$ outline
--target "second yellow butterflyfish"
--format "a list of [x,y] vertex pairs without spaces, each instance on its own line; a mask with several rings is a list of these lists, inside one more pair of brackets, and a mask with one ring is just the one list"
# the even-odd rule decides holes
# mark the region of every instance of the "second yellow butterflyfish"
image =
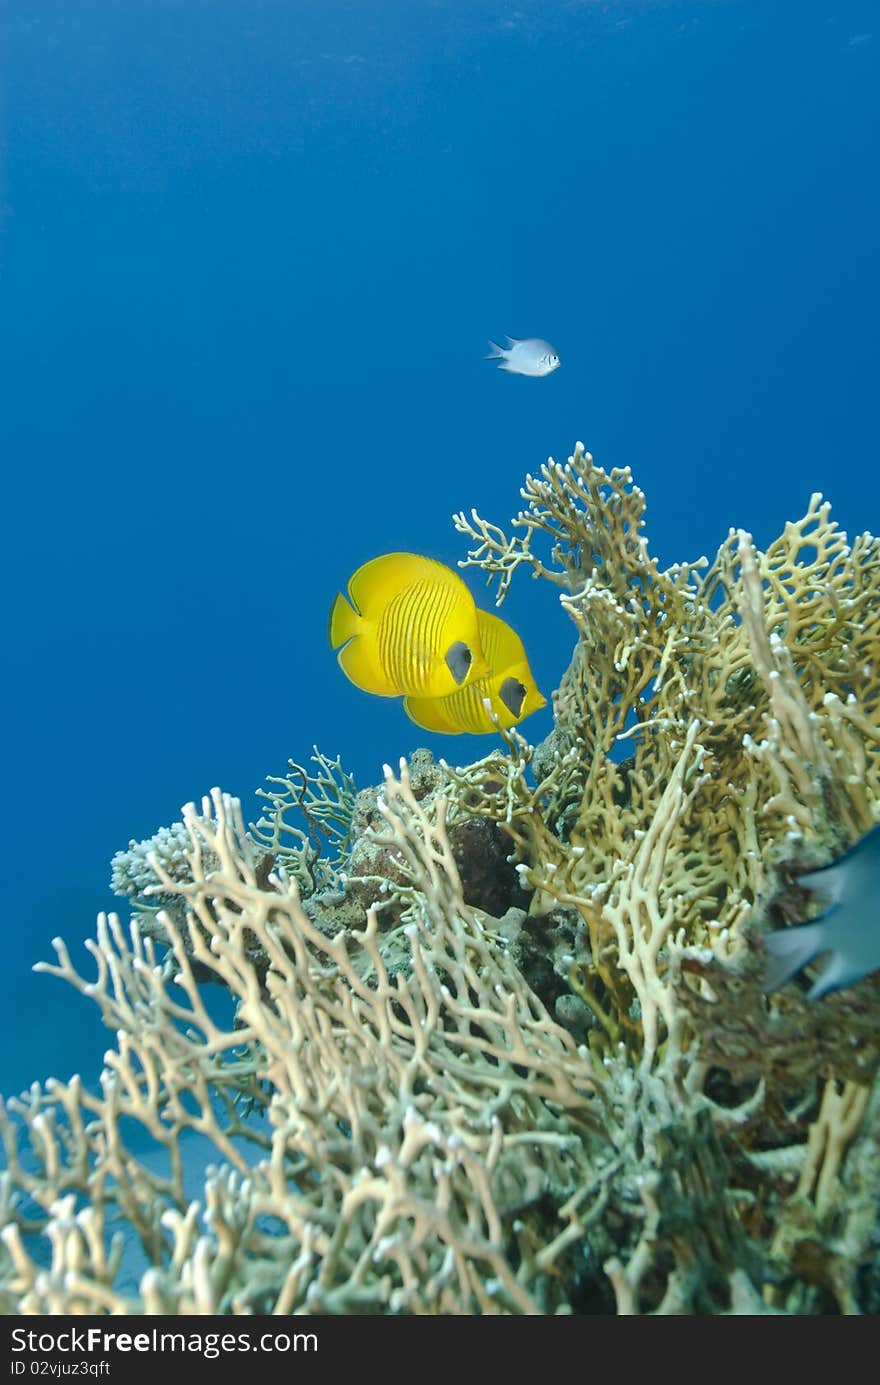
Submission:
[[451,695],[438,699],[408,696],[404,701],[404,709],[411,720],[424,729],[449,734],[466,732],[477,734],[492,732],[497,729],[493,714],[504,729],[515,726],[527,716],[545,706],[546,700],[536,686],[521,639],[501,618],[485,611],[478,611],[481,644],[492,671],[487,676],[474,680]]
[[444,697],[490,671],[480,641],[477,607],[465,583],[455,572],[435,560],[411,553],[391,553],[374,558],[357,569],[347,584],[347,597],[338,593],[331,608],[329,630],[330,645],[339,651],[337,660],[348,678],[361,689],[382,696]]

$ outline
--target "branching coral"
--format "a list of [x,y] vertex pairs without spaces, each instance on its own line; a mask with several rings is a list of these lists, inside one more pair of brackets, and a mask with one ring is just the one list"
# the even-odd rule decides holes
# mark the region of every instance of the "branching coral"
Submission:
[[273,864],[282,865],[306,893],[325,888],[337,888],[349,851],[352,819],[357,793],[353,778],[343,769],[340,757],[332,760],[314,747],[312,758],[314,774],[290,759],[286,776],[268,776],[269,789],[257,789],[257,795],[267,803],[266,813],[251,828],[251,836],[272,859]]
[[[573,1041],[526,988],[502,949],[492,947],[480,917],[464,905],[441,814],[429,821],[411,794],[406,770],[386,784],[387,839],[408,878],[408,972],[388,973],[375,912],[363,932],[329,941],[304,915],[293,882],[276,877],[263,888],[237,803],[219,794],[184,817],[191,844],[191,881],[174,882],[153,859],[161,887],[186,901],[187,929],[163,915],[170,950],[163,960],[134,922],[128,934],[113,916],[99,924],[94,981],[79,975],[60,941],[54,972],[97,1000],[120,1045],[108,1054],[99,1094],[90,1093],[79,1079],[35,1088],[3,1117],[10,1185],[28,1198],[30,1212],[4,1229],[6,1297],[30,1312],[123,1310],[361,1312],[542,1311],[560,1297],[558,1283],[529,1256],[545,1220],[576,1190],[584,1170],[585,1133],[601,1126],[601,1101]],[[183,1173],[186,1131],[206,1135],[235,1172],[208,1174],[202,1210],[185,1199]],[[129,1300],[114,1286],[119,1260],[108,1236],[119,1217],[137,1234],[150,1268]],[[205,1009],[190,958],[228,987],[238,1003],[235,1026],[219,1028]],[[124,1127],[145,1129],[167,1152],[169,1173],[160,1179],[137,1156]],[[52,1247],[51,1264],[41,1269],[23,1228],[41,1226]],[[243,1100],[265,1120],[243,1117]],[[74,1192],[85,1193],[89,1205],[77,1211]],[[255,948],[269,965],[254,965]]]
[[[641,535],[645,500],[624,470],[605,474],[579,446],[566,467],[549,462],[538,479],[528,477],[512,537],[475,515],[455,522],[476,543],[467,560],[499,583],[499,600],[520,566],[554,582],[579,632],[578,646],[555,702],[556,726],[547,749],[533,754],[511,740],[509,756],[492,755],[459,775],[459,803],[508,824],[541,914],[550,899],[581,914],[590,934],[589,958],[576,957],[569,978],[596,1016],[596,1049],[622,1040],[642,1072],[654,1072],[688,1104],[707,1098],[716,1072],[771,1083],[740,1132],[740,1143],[787,1146],[801,1168],[810,1138],[805,1123],[773,1115],[780,1088],[813,1094],[817,1077],[850,1078],[864,1094],[875,1079],[880,1041],[877,977],[813,1009],[789,993],[767,1008],[760,990],[755,929],[772,909],[795,918],[806,903],[786,867],[822,863],[868,828],[878,815],[880,748],[880,543],[865,533],[850,547],[819,496],[763,555],[745,532],[732,532],[713,561],[659,570]],[[550,559],[536,552],[541,535],[550,543]],[[865,1127],[858,1121],[848,1127],[850,1139]],[[836,1163],[824,1186],[836,1188]]]
[[[519,568],[553,585],[578,634],[574,657],[554,700],[555,730],[539,748],[506,731],[500,749],[464,769],[435,764],[422,754],[358,797],[339,763],[316,754],[314,776],[295,764],[264,793],[268,812],[247,832],[237,802],[216,792],[172,830],[116,859],[113,878],[136,908],[130,926],[100,919],[91,979],[79,974],[60,940],[53,972],[93,999],[116,1037],[96,1090],[78,1078],[33,1087],[0,1117],[8,1164],[0,1193],[0,1307],[17,1312],[568,1313],[877,1311],[876,1241],[880,1162],[880,987],[877,976],[811,1006],[793,985],[768,1001],[762,990],[761,929],[801,917],[809,902],[794,869],[822,864],[880,816],[880,545],[867,534],[849,546],[820,498],[762,554],[744,532],[731,533],[713,560],[659,569],[643,537],[644,498],[627,471],[603,472],[579,446],[568,463],[527,479],[511,535],[475,515],[455,519],[474,544],[464,565],[481,568],[503,597]],[[187,1160],[193,1132],[217,1152],[194,1202]],[[205,1004],[203,981],[219,982],[232,1001],[227,1021]],[[134,1274],[119,1231],[137,1240],[142,1267]]]
[[[866,534],[850,549],[819,497],[765,554],[757,554],[748,534],[733,531],[713,561],[659,570],[641,533],[645,499],[624,470],[605,474],[579,446],[566,466],[550,463],[522,490],[528,506],[515,520],[513,538],[476,517],[456,516],[457,527],[477,542],[467,561],[499,579],[500,600],[518,566],[554,580],[580,639],[555,701],[556,726],[547,751],[532,756],[517,742],[509,756],[492,755],[459,775],[459,800],[508,824],[537,893],[538,913],[550,898],[581,911],[591,931],[591,966],[620,1012],[629,993],[641,1009],[640,1031],[649,1063],[658,1049],[658,1008],[669,1034],[681,1015],[663,980],[670,957],[683,944],[709,946],[716,957],[734,953],[743,942],[745,922],[779,893],[779,864],[822,862],[871,825],[880,792],[880,543]],[[541,534],[552,542],[550,560],[535,556]],[[525,773],[532,759],[540,782],[537,789]]]

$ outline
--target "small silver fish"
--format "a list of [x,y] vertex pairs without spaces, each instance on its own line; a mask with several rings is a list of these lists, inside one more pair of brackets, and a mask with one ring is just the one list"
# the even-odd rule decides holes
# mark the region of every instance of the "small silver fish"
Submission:
[[781,986],[817,955],[829,953],[829,959],[808,993],[808,999],[814,1000],[834,990],[850,986],[880,967],[880,826],[876,826],[829,866],[799,876],[798,883],[817,893],[826,904],[825,912],[815,921],[775,931],[764,936],[763,941],[770,956],[764,979],[764,990],[770,992]]
[[484,358],[490,360],[500,360],[499,369],[509,372],[537,378],[545,376],[556,370],[561,364],[560,359],[554,348],[546,341],[538,338],[518,339],[507,336],[508,348],[502,348],[493,341],[488,342],[492,351]]

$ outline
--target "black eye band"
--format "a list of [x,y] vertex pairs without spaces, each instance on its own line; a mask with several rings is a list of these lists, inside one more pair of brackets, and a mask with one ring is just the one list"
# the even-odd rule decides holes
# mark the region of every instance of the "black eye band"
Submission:
[[455,681],[459,686],[464,682],[473,659],[472,653],[466,644],[460,640],[450,645],[445,657],[445,661]]
[[519,680],[513,677],[508,677],[502,684],[499,690],[499,697],[511,715],[517,718],[521,715],[521,711],[526,695],[526,688]]

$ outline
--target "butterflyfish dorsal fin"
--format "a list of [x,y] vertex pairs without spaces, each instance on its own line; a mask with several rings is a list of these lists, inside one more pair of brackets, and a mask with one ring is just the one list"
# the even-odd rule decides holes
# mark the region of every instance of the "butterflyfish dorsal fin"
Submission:
[[437,561],[420,555],[401,552],[379,555],[363,564],[350,578],[347,587],[349,597],[356,610],[367,618],[376,617],[403,589],[420,582],[430,582],[465,586],[458,575]]

